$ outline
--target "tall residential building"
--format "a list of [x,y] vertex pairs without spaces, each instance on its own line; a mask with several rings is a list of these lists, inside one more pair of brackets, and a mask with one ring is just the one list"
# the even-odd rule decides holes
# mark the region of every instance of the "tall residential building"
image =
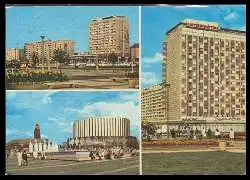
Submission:
[[46,63],[46,60],[53,60],[54,50],[59,49],[63,49],[65,52],[66,50],[70,57],[71,56],[75,53],[74,52],[75,41],[71,40],[58,40],[54,41],[50,40],[45,40],[44,42],[38,41],[40,42],[26,43],[25,46],[25,56],[26,60],[32,60],[33,54],[36,53],[40,61],[41,62],[43,50],[44,50],[44,59]]
[[136,61],[139,61],[139,43],[136,43],[130,47],[130,57],[135,58]]
[[165,88],[163,85],[157,84],[155,85],[151,86],[153,87],[143,89],[141,95],[141,117],[142,121],[158,121],[165,120],[166,116],[166,95]]
[[222,124],[228,123],[228,128],[230,124],[237,130],[243,130],[245,125],[245,111],[246,83],[245,79],[246,75],[246,33],[242,31],[229,29],[220,27],[218,23],[193,20],[186,19],[168,31],[166,40],[167,46],[167,53],[165,57],[166,74],[165,81],[170,84],[169,91],[169,114],[169,120],[206,120],[206,122],[214,122],[214,124]]
[[110,17],[105,17],[98,19],[92,20],[90,24],[89,25],[89,52],[92,54],[109,54],[113,53],[117,54],[121,56],[128,57],[130,49],[129,44],[129,22],[127,17],[123,16],[108,16]]
[[6,48],[6,59],[7,61],[12,60],[23,60],[24,58],[24,49],[16,48]]

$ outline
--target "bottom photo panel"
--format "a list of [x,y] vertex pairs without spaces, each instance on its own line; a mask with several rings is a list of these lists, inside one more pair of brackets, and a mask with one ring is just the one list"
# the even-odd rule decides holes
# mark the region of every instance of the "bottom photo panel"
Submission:
[[9,175],[140,175],[140,130],[139,107],[139,92],[93,91],[89,92],[81,91],[52,91],[22,92],[10,91],[6,93],[6,174]]

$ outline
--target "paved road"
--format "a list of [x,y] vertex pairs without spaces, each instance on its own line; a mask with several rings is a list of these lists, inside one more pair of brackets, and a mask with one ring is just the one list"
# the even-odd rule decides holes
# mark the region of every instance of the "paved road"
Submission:
[[29,160],[29,167],[25,167],[18,168],[17,163],[17,158],[12,158],[8,159],[6,163],[6,173],[10,175],[38,175],[42,174],[47,175],[113,175],[117,174],[124,175],[139,175],[139,157],[134,157],[130,158],[113,160],[91,161],[87,161],[79,162],[72,161],[50,160]]

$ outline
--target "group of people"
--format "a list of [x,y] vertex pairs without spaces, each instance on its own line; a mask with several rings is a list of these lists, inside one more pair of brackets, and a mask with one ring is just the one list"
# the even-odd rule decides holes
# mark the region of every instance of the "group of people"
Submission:
[[128,154],[132,156],[136,155],[136,149],[127,147],[126,148],[122,147],[118,148],[106,148],[108,149],[101,148],[93,149],[90,151],[89,158],[90,156],[91,160],[95,160],[97,159],[101,160],[105,158],[108,159],[115,159],[123,157],[126,154]]
[[28,160],[27,151],[23,150],[19,150],[17,153],[17,157],[18,163],[19,168],[24,165],[27,166],[28,166]]
[[[181,130],[175,130],[174,128],[170,130],[170,133],[172,138],[181,137],[189,137],[191,139],[203,139],[216,137],[214,138],[218,139],[222,138],[221,132],[220,132],[218,128],[217,127],[214,133],[210,128],[207,131],[203,126],[202,130],[198,130],[197,127],[195,130],[186,128]],[[233,140],[234,138],[234,132],[232,128],[231,127],[229,134],[229,139]]]

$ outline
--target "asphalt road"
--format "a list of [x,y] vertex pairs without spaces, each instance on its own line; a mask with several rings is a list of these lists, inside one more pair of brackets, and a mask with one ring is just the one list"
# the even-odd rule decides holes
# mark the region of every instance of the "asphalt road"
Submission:
[[17,165],[17,158],[9,158],[6,162],[6,173],[9,175],[139,175],[139,157],[131,157],[126,159],[106,160],[86,161],[78,162],[72,161],[50,160],[29,160],[29,166],[24,166],[20,168]]

